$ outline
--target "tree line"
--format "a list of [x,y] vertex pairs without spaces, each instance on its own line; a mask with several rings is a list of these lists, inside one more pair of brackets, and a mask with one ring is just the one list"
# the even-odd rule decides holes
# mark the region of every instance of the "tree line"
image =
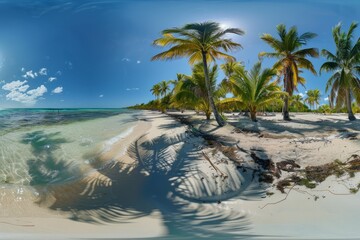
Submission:
[[[282,111],[284,121],[290,119],[289,111],[302,111],[317,110],[324,113],[347,110],[349,120],[356,120],[354,112],[359,111],[360,97],[360,81],[358,77],[360,72],[360,38],[354,40],[354,31],[357,27],[358,23],[352,23],[347,32],[342,31],[340,22],[332,29],[332,33],[336,51],[333,53],[325,49],[310,48],[306,47],[309,41],[317,36],[315,33],[307,32],[299,35],[296,25],[288,29],[283,23],[277,26],[277,37],[266,33],[261,36],[262,40],[272,48],[273,52],[259,52],[259,61],[249,70],[227,52],[243,47],[228,37],[229,33],[242,36],[245,32],[238,28],[232,28],[222,29],[219,23],[213,22],[187,24],[183,27],[166,29],[162,31],[162,36],[154,41],[154,45],[168,48],[167,50],[154,56],[151,60],[168,60],[186,57],[192,67],[192,75],[178,74],[176,80],[163,81],[153,86],[151,90],[156,99],[146,104],[134,106],[140,109],[157,109],[163,112],[170,108],[181,110],[190,109],[204,112],[207,119],[213,114],[219,126],[225,125],[225,118],[220,114],[225,111],[243,110],[249,113],[250,118],[255,122],[257,111]],[[305,100],[301,95],[294,94],[299,84],[305,86],[306,80],[300,75],[305,69],[316,75],[318,74],[309,58],[318,58],[320,54],[328,60],[322,64],[318,73],[327,72],[332,73],[326,84],[326,92],[328,92],[329,104],[318,107],[321,96],[319,89],[307,91]],[[224,59],[225,63],[219,65],[225,76],[220,84],[216,84],[219,67],[215,62],[219,59]],[[261,62],[263,58],[275,59],[275,62],[271,68],[263,68]],[[309,104],[310,110],[305,103]]]

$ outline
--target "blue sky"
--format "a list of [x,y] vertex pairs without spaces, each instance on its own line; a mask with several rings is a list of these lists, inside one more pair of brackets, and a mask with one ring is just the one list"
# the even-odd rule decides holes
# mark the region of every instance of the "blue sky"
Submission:
[[[335,51],[330,29],[341,21],[345,30],[360,14],[360,4],[356,1],[314,1],[307,0],[279,1],[262,0],[246,1],[144,1],[107,0],[91,1],[30,1],[10,0],[0,2],[0,108],[15,107],[121,107],[149,101],[153,98],[149,90],[154,84],[162,80],[174,79],[177,73],[189,74],[191,70],[186,59],[171,61],[150,61],[151,57],[164,49],[152,46],[152,41],[160,36],[160,31],[166,28],[178,27],[190,22],[217,21],[226,26],[242,28],[247,34],[232,39],[242,44],[244,48],[230,53],[249,68],[257,61],[259,51],[272,51],[260,38],[262,33],[276,34],[276,25],[283,23],[289,26],[296,25],[300,33],[307,31],[315,32],[319,35],[306,46]],[[328,73],[317,77],[305,71],[303,75],[307,81],[306,88],[299,88],[299,93],[304,93],[307,89],[319,88],[323,96],[322,103],[326,97],[325,85]],[[321,57],[312,61],[317,71],[325,59]],[[275,60],[265,59],[264,66],[271,66]],[[360,37],[358,28],[354,36]],[[220,72],[218,82],[224,76]]]

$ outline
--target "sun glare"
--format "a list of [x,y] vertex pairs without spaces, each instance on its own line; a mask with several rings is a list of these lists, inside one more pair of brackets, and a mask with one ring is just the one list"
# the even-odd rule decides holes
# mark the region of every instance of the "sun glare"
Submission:
[[222,29],[226,29],[230,27],[229,26],[227,23],[221,23],[220,26]]

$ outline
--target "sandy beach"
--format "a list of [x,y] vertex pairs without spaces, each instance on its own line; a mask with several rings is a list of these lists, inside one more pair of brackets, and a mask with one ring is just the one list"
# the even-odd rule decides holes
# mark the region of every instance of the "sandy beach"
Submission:
[[[265,239],[355,239],[360,237],[357,227],[360,213],[359,194],[350,193],[360,182],[360,175],[356,172],[353,177],[346,173],[338,176],[331,175],[321,182],[313,182],[316,188],[308,188],[292,182],[282,188],[283,194],[277,187],[277,183],[294,175],[301,176],[300,170],[310,166],[324,165],[339,160],[343,162],[350,161],[360,154],[360,121],[347,122],[345,115],[339,114],[327,115],[295,113],[291,122],[283,122],[280,115],[259,117],[259,121],[255,123],[242,116],[228,114],[228,125],[219,129],[213,121],[203,121],[203,117],[191,112],[162,114],[157,112],[143,111],[138,116],[137,124],[130,135],[114,143],[109,151],[99,153],[97,160],[92,163],[95,170],[82,178],[62,185],[52,185],[46,189],[25,187],[20,190],[10,186],[2,188],[0,230],[2,239],[33,239],[94,238],[168,238],[195,237]],[[261,161],[274,163],[278,175],[272,182],[261,180],[265,171]],[[277,164],[291,159],[298,167],[288,163],[281,167]]]
[[360,28],[356,18],[360,13],[360,4],[356,1],[292,0],[208,1],[94,0],[73,1],[69,0],[0,0],[0,117],[0,239],[161,239],[165,240],[198,239],[255,239],[360,239],[360,49]]

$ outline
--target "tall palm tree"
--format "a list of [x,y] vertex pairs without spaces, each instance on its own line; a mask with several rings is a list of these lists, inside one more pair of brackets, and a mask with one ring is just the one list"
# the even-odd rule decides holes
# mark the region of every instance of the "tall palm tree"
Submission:
[[225,122],[218,112],[214,102],[213,97],[211,92],[209,75],[208,64],[213,61],[220,58],[235,61],[235,58],[225,53],[223,53],[241,47],[241,45],[232,41],[231,39],[225,37],[225,35],[230,33],[240,35],[244,35],[243,31],[237,28],[232,28],[222,29],[219,23],[213,22],[205,22],[201,23],[195,23],[187,24],[180,28],[173,28],[162,30],[162,37],[154,41],[154,45],[161,46],[169,46],[170,49],[154,56],[151,60],[166,59],[171,59],[185,57],[189,57],[189,63],[193,64],[198,62],[202,62],[205,79],[207,94],[212,111],[219,126],[224,126]]
[[160,88],[161,88],[159,84],[155,84],[155,86],[154,84],[150,91],[152,92],[152,93],[156,98],[157,101],[159,96],[160,96],[161,92]]
[[333,72],[333,74],[328,80],[326,86],[326,91],[330,89],[330,102],[335,103],[337,108],[339,108],[346,104],[349,120],[354,120],[356,119],[351,107],[352,98],[355,98],[359,104],[360,102],[360,83],[359,79],[360,67],[360,38],[353,44],[353,33],[358,25],[357,23],[352,23],[347,33],[342,31],[341,30],[341,24],[339,23],[331,30],[336,47],[336,53],[334,54],[324,48],[322,51],[322,55],[326,57],[328,61],[323,64],[320,69],[320,74],[322,71]]
[[170,90],[169,83],[169,82],[164,80],[159,83],[160,89],[160,93],[164,98],[167,94],[167,90],[168,91]]
[[[212,110],[210,104],[208,95],[208,91],[203,68],[203,65],[200,63],[193,66],[193,72],[191,76],[184,79],[176,85],[172,99],[173,105],[179,107],[178,106],[195,108],[195,109],[203,111],[205,114],[207,119],[210,119],[211,114]],[[216,87],[217,65],[210,68],[209,75],[209,83],[210,89],[213,94],[213,96],[217,99],[220,94]]]
[[285,25],[281,24],[277,26],[277,32],[280,38],[278,39],[268,34],[264,34],[260,37],[275,50],[269,53],[265,52],[261,52],[259,56],[271,57],[279,60],[274,64],[274,68],[278,70],[278,74],[283,77],[284,89],[288,94],[284,97],[283,118],[285,120],[290,120],[288,106],[289,108],[289,99],[293,94],[294,90],[297,90],[297,83],[304,84],[306,80],[298,76],[301,68],[309,70],[316,76],[316,72],[312,63],[306,58],[309,56],[314,57],[318,57],[319,53],[317,48],[308,48],[300,49],[309,40],[317,36],[315,33],[307,32],[299,36],[296,26],[291,27],[288,32]]
[[242,68],[240,71],[236,71],[233,75],[231,79],[235,98],[231,98],[223,100],[222,103],[235,102],[239,102],[249,110],[251,119],[253,121],[257,121],[256,118],[257,109],[267,106],[274,100],[285,94],[278,85],[277,81],[271,81],[276,75],[276,70],[267,68],[262,70],[261,66],[261,62],[257,62],[250,71],[246,71]]

